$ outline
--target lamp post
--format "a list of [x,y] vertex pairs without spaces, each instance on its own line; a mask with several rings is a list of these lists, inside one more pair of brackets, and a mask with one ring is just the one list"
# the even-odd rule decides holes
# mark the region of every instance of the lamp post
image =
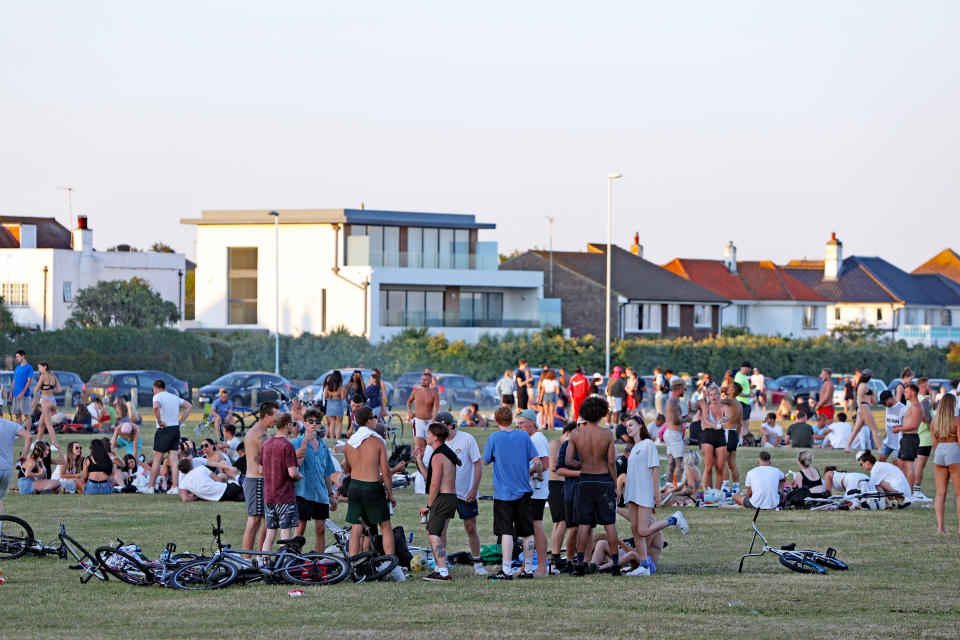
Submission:
[[610,371],[610,341],[611,305],[610,301],[611,293],[611,237],[612,215],[612,184],[614,179],[618,179],[622,177],[622,173],[612,173],[607,175],[608,183],[607,229],[606,264],[606,302],[605,325],[605,374],[609,379]]
[[280,343],[279,304],[280,291],[279,290],[279,213],[271,210],[270,215],[274,217],[275,229],[275,371],[275,375],[280,375],[279,359]]
[[549,283],[550,295],[553,296],[554,292],[553,277],[554,273],[553,264],[553,231],[554,217],[549,216],[545,216],[549,224]]

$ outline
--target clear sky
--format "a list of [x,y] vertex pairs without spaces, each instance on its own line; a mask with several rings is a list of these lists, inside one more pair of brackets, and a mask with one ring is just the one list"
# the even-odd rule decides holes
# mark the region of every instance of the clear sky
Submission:
[[946,246],[960,249],[957,213],[960,194],[960,3],[952,1],[772,2],[418,2],[66,1],[0,0],[0,213],[49,216],[67,224],[67,196],[55,187],[74,186],[74,211],[88,214],[100,250],[122,241],[143,247],[158,239],[193,257],[195,229],[178,223],[203,209],[348,207],[468,213],[498,225],[482,239],[498,239],[502,251],[547,245],[547,215],[556,217],[554,249],[582,250],[585,242],[605,239],[606,174],[621,171],[614,193],[614,240],[625,247],[639,230],[646,257],[661,263],[676,256],[721,258],[726,241],[735,240],[741,259],[821,258],[831,230],[843,240],[845,254],[879,255],[910,270]]

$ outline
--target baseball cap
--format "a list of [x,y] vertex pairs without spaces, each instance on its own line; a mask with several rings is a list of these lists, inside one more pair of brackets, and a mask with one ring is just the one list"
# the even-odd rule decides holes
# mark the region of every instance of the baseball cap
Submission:
[[441,411],[435,416],[434,421],[440,423],[447,425],[452,425],[456,424],[455,420],[451,413],[447,411]]
[[741,367],[748,367],[748,368],[752,366],[751,364],[748,360],[744,360],[741,364]]
[[887,390],[883,390],[879,396],[879,403],[881,404],[885,403],[889,399],[893,397],[892,391]]
[[603,379],[603,375],[601,373],[597,372],[595,373],[594,373],[592,377],[593,379],[597,379],[598,378],[602,380]]
[[534,422],[536,422],[537,416],[536,412],[530,409],[524,409],[519,413],[519,417],[522,417]]
[[613,371],[617,372],[621,372],[624,370],[618,365],[614,367]]

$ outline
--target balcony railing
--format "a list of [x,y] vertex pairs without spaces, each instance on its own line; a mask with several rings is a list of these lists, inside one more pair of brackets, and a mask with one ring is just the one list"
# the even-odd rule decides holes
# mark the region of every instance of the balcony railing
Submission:
[[896,338],[911,341],[917,341],[925,344],[940,345],[944,345],[954,342],[960,342],[960,327],[952,326],[918,325],[901,325],[898,329]]
[[469,245],[465,243],[454,243],[447,254],[402,251],[387,252],[371,249],[369,236],[348,236],[347,241],[346,266],[398,267],[405,268],[498,270],[499,260],[496,242],[477,242],[475,253],[469,253]]
[[470,316],[462,315],[458,312],[387,310],[381,310],[381,326],[440,327],[467,327],[521,329],[541,328],[547,326],[561,326],[560,299],[540,299],[538,312],[520,313],[509,313],[498,316]]

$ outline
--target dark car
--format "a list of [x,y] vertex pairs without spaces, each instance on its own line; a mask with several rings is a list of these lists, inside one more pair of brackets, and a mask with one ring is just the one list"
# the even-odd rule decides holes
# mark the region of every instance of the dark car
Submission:
[[420,380],[423,374],[422,370],[417,372],[408,372],[401,375],[394,384],[395,392],[394,404],[398,405],[404,405],[415,387],[420,384]]
[[464,407],[472,403],[489,406],[489,398],[483,387],[473,379],[469,377],[455,374],[442,374],[435,374],[437,381],[437,389],[441,408],[448,410]]
[[[72,372],[60,371],[52,371],[60,383],[62,390],[60,393],[53,393],[58,405],[64,406],[65,394],[68,387],[71,392],[71,406],[76,406],[83,400],[82,391],[85,384],[78,374]],[[32,385],[35,387],[39,378],[39,370],[34,372]]]
[[801,375],[784,375],[775,380],[776,385],[782,390],[788,393],[789,397],[793,398],[794,403],[806,403],[810,397],[817,402],[819,395],[819,390],[822,385],[822,381],[817,376]]
[[106,403],[112,403],[116,397],[121,396],[132,398],[133,390],[136,389],[138,407],[152,407],[153,385],[156,380],[160,379],[164,381],[168,392],[175,393],[185,400],[190,400],[190,391],[188,383],[162,371],[152,370],[116,370],[97,373],[92,376],[83,387],[82,397],[84,402],[90,402],[93,396],[98,396]]
[[251,407],[253,393],[256,389],[256,404],[268,401],[277,401],[279,397],[278,389],[288,398],[293,397],[299,389],[293,385],[286,378],[268,372],[250,371],[238,371],[225,374],[198,390],[198,399],[201,404],[211,403],[216,399],[221,388],[226,389],[232,402],[235,407]]

